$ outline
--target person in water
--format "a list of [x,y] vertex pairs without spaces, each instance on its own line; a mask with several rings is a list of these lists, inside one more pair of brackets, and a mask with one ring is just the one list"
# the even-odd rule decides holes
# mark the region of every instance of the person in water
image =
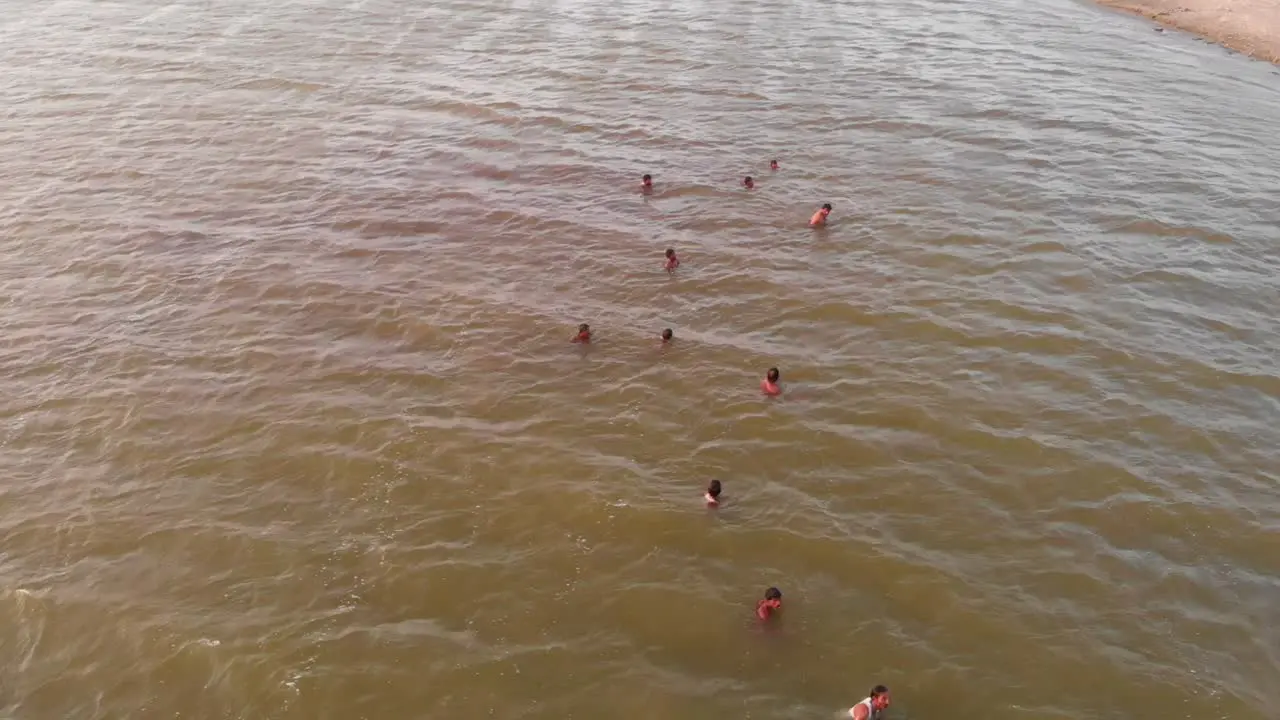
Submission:
[[719,499],[722,491],[720,480],[712,480],[709,485],[704,495],[704,499],[708,507],[718,507],[720,503]]
[[652,178],[650,174],[644,174],[642,177],[642,190],[647,192],[652,190],[653,186]]
[[771,587],[766,590],[764,598],[758,602],[756,610],[757,617],[762,621],[766,621],[770,620],[774,613],[780,609],[782,605],[782,594],[778,588]]
[[776,171],[779,169],[779,165],[778,160],[774,159],[770,163],[770,168],[772,171]]
[[579,325],[577,334],[572,341],[575,343],[589,344],[591,341],[591,333],[589,325],[585,323]]
[[679,267],[680,263],[673,248],[668,248],[665,252],[666,262],[664,267],[667,272],[672,273]]
[[782,391],[779,384],[780,376],[780,372],[778,368],[774,367],[768,370],[765,378],[761,383],[761,389],[766,395],[773,396],[780,395]]
[[879,720],[884,710],[890,706],[890,696],[889,689],[883,685],[877,685],[870,692],[869,696],[851,708],[848,713],[853,720]]
[[750,176],[746,176],[743,181],[743,187],[747,189],[754,189],[755,185],[753,178]]
[[672,343],[672,341],[674,336],[673,331],[669,328],[662,330],[661,337],[663,345]]
[[813,215],[809,223],[810,227],[818,227],[825,226],[828,217],[833,209],[831,203],[826,203],[817,211]]

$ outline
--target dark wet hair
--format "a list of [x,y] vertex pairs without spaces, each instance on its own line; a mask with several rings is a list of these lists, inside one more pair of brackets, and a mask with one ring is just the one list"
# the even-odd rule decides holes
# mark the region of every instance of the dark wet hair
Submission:
[[745,176],[744,181],[745,183],[749,183],[753,182],[753,180],[752,176],[747,175],[749,176]]
[[650,174],[645,174],[642,176],[642,180],[648,181],[652,179]]
[[886,686],[882,685],[877,685],[870,691],[869,695],[874,698],[878,696],[889,692],[889,690]]
[[764,598],[767,600],[781,600],[782,594],[780,590],[776,587],[771,587],[766,590]]
[[769,369],[766,376],[770,382],[776,382],[780,377],[780,372],[778,368],[774,367]]
[[713,498],[717,498],[721,493],[721,482],[718,480],[712,480],[709,485],[707,492]]
[[661,335],[663,339],[671,339],[673,336],[673,331],[669,328],[663,330]]
[[770,163],[772,165],[777,165],[778,163],[777,159],[772,159]]
[[585,332],[589,332],[590,328],[588,323],[583,323],[578,326],[579,333]]
[[830,211],[833,209],[831,203],[827,203],[822,206],[822,210],[823,209]]
[[668,248],[665,252],[665,256],[669,258],[675,256],[675,252],[673,248]]

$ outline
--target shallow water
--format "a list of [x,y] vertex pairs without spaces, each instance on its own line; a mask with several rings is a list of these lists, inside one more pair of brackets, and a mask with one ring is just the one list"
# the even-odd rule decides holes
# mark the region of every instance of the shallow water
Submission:
[[[0,714],[17,718],[830,718],[882,681],[896,692],[892,719],[1274,718],[1280,716],[1280,359],[1279,143],[1280,79],[1272,67],[1070,0],[643,2],[113,2],[0,2],[0,329]],[[750,611],[768,584],[785,591],[782,622],[764,633]],[[781,367],[786,395],[765,402],[756,383],[769,365]],[[698,497],[709,478],[724,479],[727,506],[708,514]],[[835,204],[832,226],[812,233],[804,222],[820,202]],[[597,341],[585,349],[567,343],[578,322],[591,322]],[[685,263],[673,278],[660,270],[669,245]],[[658,182],[651,197],[636,192],[644,171]]]

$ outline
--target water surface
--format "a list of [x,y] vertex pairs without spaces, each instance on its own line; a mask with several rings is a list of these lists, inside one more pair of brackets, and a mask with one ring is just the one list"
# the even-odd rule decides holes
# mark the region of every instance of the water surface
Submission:
[[[831,718],[879,681],[895,689],[894,719],[1280,718],[1280,454],[1278,82],[1273,67],[1070,0],[868,0],[864,2],[333,2],[2,0],[0,9],[0,444],[0,714],[17,718]],[[785,591],[784,618],[770,633],[752,623],[752,605],[769,584]],[[780,366],[787,394],[772,403],[758,396],[759,376]],[[727,506],[709,514],[698,500],[709,478],[724,480]],[[822,201],[836,206],[830,229],[811,233],[804,221]],[[587,350],[567,343],[579,321],[592,323],[598,340]],[[685,263],[673,278],[661,271],[663,249],[676,247]],[[636,192],[643,172],[658,182],[651,197]]]

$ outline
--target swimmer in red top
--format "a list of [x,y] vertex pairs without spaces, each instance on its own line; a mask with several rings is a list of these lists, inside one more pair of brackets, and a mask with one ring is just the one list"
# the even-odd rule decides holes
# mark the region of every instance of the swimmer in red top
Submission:
[[650,174],[644,174],[642,177],[642,183],[641,187],[643,192],[649,192],[653,190],[653,185],[652,178]]
[[773,396],[780,395],[782,391],[779,384],[780,374],[779,369],[775,367],[768,370],[765,378],[761,383],[761,389],[766,395]]
[[827,219],[833,208],[831,204],[827,203],[822,206],[811,218],[809,225],[812,227],[818,227],[825,226]]
[[778,160],[774,159],[770,163],[770,168],[772,171],[776,171],[779,169],[779,165]]
[[721,494],[721,482],[718,480],[712,480],[709,485],[704,495],[704,499],[708,507],[718,507],[720,503],[719,498]]
[[679,267],[680,263],[673,248],[668,248],[665,253],[666,261],[664,268],[667,272],[672,273],[675,269]]
[[661,336],[662,342],[664,345],[672,343],[673,338],[673,331],[669,328],[662,330]]
[[782,594],[778,588],[771,587],[766,590],[764,598],[757,603],[756,614],[759,619],[763,621],[768,621],[772,617],[773,613],[781,608],[782,604]]
[[572,341],[574,343],[590,344],[591,339],[591,333],[589,325],[585,323],[579,325],[578,332]]
[[753,178],[750,176],[746,176],[743,181],[743,187],[746,189],[754,189],[755,185]]

